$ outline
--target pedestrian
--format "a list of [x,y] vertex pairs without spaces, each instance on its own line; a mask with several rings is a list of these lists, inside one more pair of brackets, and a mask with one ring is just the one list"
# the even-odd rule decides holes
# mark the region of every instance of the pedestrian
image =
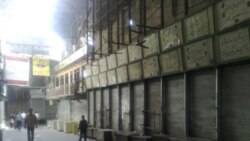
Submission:
[[25,124],[26,114],[24,111],[21,113],[22,121],[22,125],[25,129]]
[[20,111],[16,116],[16,126],[17,130],[21,131],[21,127],[22,119]]
[[31,112],[33,111],[30,107],[29,112],[29,113],[26,117],[25,122],[25,126],[27,129],[27,133],[28,141],[34,141],[34,130],[36,126],[37,128],[37,120],[36,116]]
[[39,120],[39,113],[37,112],[35,112],[35,117],[36,115],[37,120]]
[[84,115],[82,115],[82,118],[80,122],[79,121],[79,126],[78,130],[80,131],[80,136],[79,141],[81,141],[84,134],[84,141],[87,141],[87,129],[88,125],[87,120],[86,121]]
[[10,117],[9,122],[10,128],[13,128],[14,127],[15,119],[14,115],[12,114],[10,114]]

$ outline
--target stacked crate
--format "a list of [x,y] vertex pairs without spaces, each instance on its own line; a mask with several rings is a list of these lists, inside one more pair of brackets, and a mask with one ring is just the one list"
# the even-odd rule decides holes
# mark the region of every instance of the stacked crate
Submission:
[[60,120],[58,120],[58,129],[56,130],[61,131],[63,131],[64,127],[63,128],[64,124],[64,121]]
[[47,126],[48,128],[52,128],[53,126],[53,121],[51,120],[47,122]]
[[77,122],[72,122],[71,124],[72,128],[72,132],[75,134],[78,134],[78,126]]
[[78,132],[78,126],[77,122],[66,122],[65,126],[66,124],[66,133],[72,133],[77,134]]
[[73,133],[72,126],[72,122],[66,122],[66,133]]
[[53,120],[53,126],[52,126],[55,131],[57,128],[57,120]]

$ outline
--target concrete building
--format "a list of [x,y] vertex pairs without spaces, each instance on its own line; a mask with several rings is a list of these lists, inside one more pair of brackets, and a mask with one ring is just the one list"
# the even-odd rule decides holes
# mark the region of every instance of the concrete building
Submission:
[[[249,2],[245,1],[225,0],[221,1],[216,0],[99,0],[87,0],[80,2],[74,2],[75,5],[83,6],[77,14],[71,44],[68,50],[87,48],[87,54],[83,54],[82,58],[78,62],[73,61],[64,68],[57,71],[55,85],[47,89],[47,99],[59,101],[57,120],[79,120],[81,114],[87,115],[89,124],[94,128],[89,129],[89,135],[100,140],[106,140],[97,135],[107,131],[95,129],[112,129],[112,132],[116,132],[116,141],[126,137],[133,133],[144,134],[140,137],[134,136],[131,140],[153,140],[157,141],[164,140],[201,140],[242,141],[250,139],[250,112],[249,91],[250,69],[249,58],[250,54],[249,37]],[[75,85],[76,79],[82,82],[80,86]],[[75,90],[71,92],[68,87],[72,83],[71,88]]]

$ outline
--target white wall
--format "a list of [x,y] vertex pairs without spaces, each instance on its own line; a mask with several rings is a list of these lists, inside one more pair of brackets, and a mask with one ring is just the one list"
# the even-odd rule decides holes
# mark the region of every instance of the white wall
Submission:
[[60,100],[58,104],[57,113],[57,119],[59,120],[70,121],[70,104],[69,100]]
[[81,116],[84,115],[85,117],[86,120],[88,115],[88,113],[87,108],[88,110],[87,105],[88,107],[87,100],[78,100],[80,101],[75,100],[73,101],[71,101],[71,120],[74,121],[79,122],[81,120]]

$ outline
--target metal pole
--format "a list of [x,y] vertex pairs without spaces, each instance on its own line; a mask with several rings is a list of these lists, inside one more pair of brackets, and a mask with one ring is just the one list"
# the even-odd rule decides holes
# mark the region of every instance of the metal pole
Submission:
[[128,5],[129,9],[128,14],[129,12],[129,18],[128,19],[129,21],[126,22],[129,22],[129,43],[133,42],[132,41],[131,27],[130,20],[131,20],[132,20],[131,15],[131,0],[128,0]]
[[165,11],[165,5],[164,0],[161,0],[161,28],[164,27],[165,21],[165,13],[164,15]]
[[184,6],[185,12],[185,16],[189,15],[189,5],[188,7],[189,3],[189,0],[185,0],[184,4],[185,8]]
[[[4,112],[5,114],[4,110],[5,112],[4,107],[4,100],[3,100],[1,101],[0,102],[0,126],[1,126],[3,125],[5,121],[4,120],[4,114],[5,116]],[[0,127],[0,141],[3,141],[2,128],[2,127]]]

